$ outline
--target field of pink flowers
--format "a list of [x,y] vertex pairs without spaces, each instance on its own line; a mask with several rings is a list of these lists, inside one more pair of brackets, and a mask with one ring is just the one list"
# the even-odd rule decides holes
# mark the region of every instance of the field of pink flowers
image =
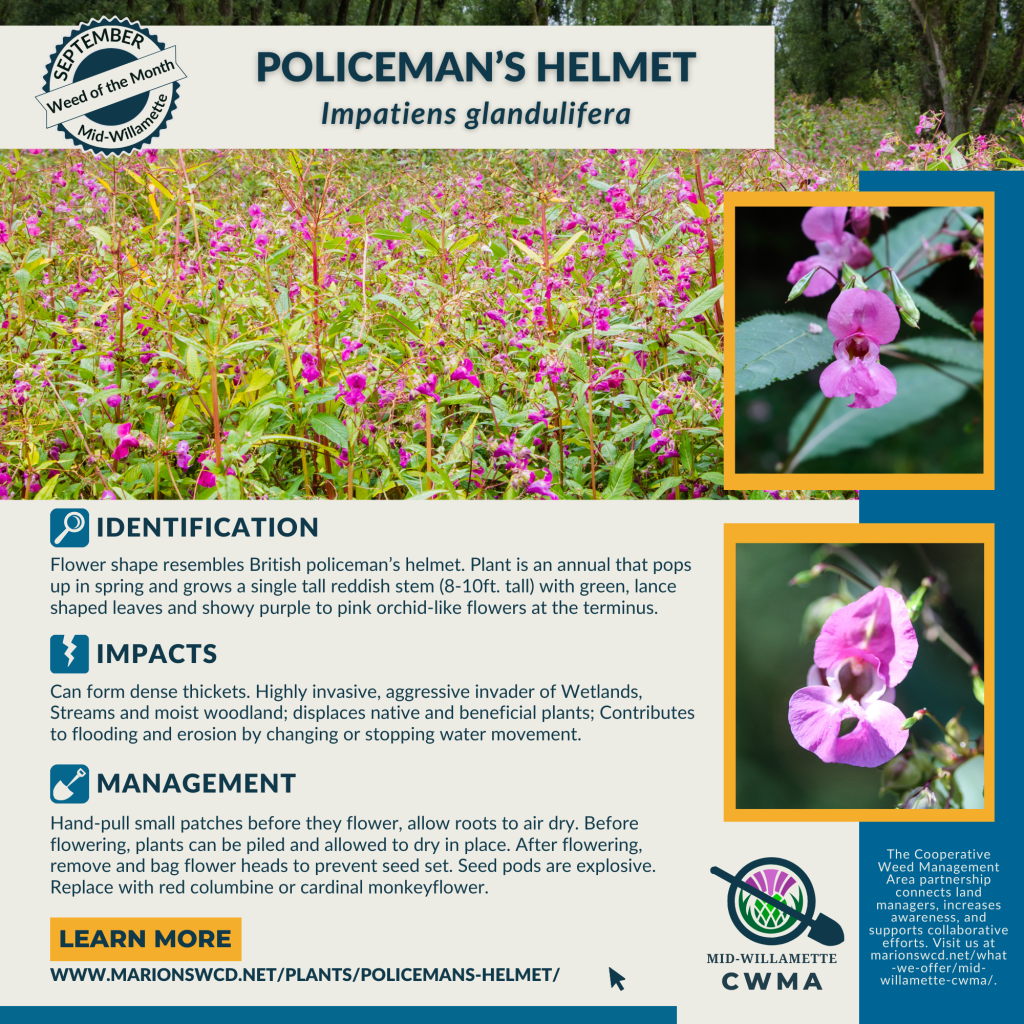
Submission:
[[[826,116],[805,104],[803,129],[794,116],[778,152],[564,151],[150,151],[101,161],[74,151],[5,151],[0,160],[0,498],[213,498],[686,499],[722,497],[722,197],[724,190],[847,188],[860,166],[885,166],[866,148],[882,134],[879,117],[858,107],[839,141],[857,146],[829,161],[800,137],[816,138]],[[779,492],[749,492],[735,497],[776,498]]]

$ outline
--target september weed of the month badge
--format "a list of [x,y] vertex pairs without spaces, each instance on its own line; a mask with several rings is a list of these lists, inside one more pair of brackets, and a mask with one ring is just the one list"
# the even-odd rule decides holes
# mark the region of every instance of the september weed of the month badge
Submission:
[[35,97],[45,111],[47,128],[57,127],[75,146],[102,154],[127,153],[149,143],[170,120],[177,101],[179,81],[186,77],[178,64],[176,47],[162,44],[151,31],[125,19],[104,18],[81,25],[64,38],[51,57],[44,76],[44,91]]

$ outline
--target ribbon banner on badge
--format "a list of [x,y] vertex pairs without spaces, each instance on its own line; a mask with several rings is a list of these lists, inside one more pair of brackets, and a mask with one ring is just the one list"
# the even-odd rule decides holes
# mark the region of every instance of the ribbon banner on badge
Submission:
[[152,33],[135,22],[106,18],[78,26],[55,50],[45,71],[45,91],[35,97],[46,112],[46,128],[56,127],[77,146],[105,154],[125,153],[149,143],[171,118],[177,99],[177,83],[187,77],[178,64],[176,46],[164,46]]

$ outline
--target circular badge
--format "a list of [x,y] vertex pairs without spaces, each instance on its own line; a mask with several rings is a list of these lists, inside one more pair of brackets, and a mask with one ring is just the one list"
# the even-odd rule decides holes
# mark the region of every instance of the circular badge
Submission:
[[124,154],[150,144],[171,118],[177,102],[178,82],[186,77],[177,62],[176,47],[162,44],[151,31],[125,19],[105,18],[82,24],[69,34],[54,52],[44,74],[44,92],[36,97],[46,112],[46,127],[57,127],[74,146],[102,154]]
[[[779,858],[762,858],[746,864],[734,876],[752,886],[764,894],[761,899],[734,883],[730,886],[727,897],[729,913],[735,927],[748,938],[759,943],[771,945],[788,943],[806,931],[815,912],[815,892],[807,874],[793,862]],[[783,912],[782,907],[787,907],[800,913],[805,919],[801,920]]]

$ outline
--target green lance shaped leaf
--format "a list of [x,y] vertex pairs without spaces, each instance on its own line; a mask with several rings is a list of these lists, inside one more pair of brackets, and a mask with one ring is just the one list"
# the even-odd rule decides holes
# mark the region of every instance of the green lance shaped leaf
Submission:
[[842,280],[845,287],[853,286],[864,290],[868,290],[868,286],[861,275],[854,269],[844,262],[842,265]]
[[[983,346],[981,342],[947,338],[919,337],[896,343],[886,347],[886,351],[904,351],[916,354],[934,362],[981,371],[983,367]],[[955,376],[959,371],[953,371]]]
[[738,324],[735,333],[735,384],[737,393],[763,388],[775,381],[789,379],[824,362],[832,360],[834,338],[823,319],[807,314],[792,313],[788,314],[766,314]]
[[[870,447],[878,440],[896,433],[912,425],[929,419],[964,396],[968,384],[978,383],[982,376],[980,371],[956,369],[957,381],[925,365],[909,365],[895,368],[894,373],[898,388],[896,398],[886,405],[872,409],[851,409],[841,400],[832,402],[790,466],[790,471],[809,459],[838,454],[847,450]],[[820,394],[811,398],[792,421],[789,431],[789,444],[791,449],[800,438],[821,404]]]
[[887,272],[892,285],[897,307],[904,322],[915,328],[919,327],[920,313],[910,293],[902,283],[896,273],[888,268]]
[[802,295],[808,286],[812,278],[821,268],[815,267],[798,280],[793,286],[787,298],[787,303],[797,298]]

